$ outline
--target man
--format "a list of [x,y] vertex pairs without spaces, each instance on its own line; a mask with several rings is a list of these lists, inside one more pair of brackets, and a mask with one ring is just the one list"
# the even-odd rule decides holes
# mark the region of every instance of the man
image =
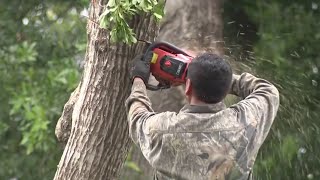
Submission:
[[[183,107],[179,113],[171,112],[156,113],[152,109],[150,100],[147,96],[145,83],[148,82],[150,71],[148,62],[143,62],[140,57],[136,58],[131,69],[131,77],[133,81],[132,92],[126,102],[130,135],[133,141],[140,147],[143,154],[152,167],[156,169],[155,179],[161,180],[166,179],[192,180],[233,179],[239,179],[243,180],[252,179],[252,170],[256,156],[269,131],[277,112],[279,104],[279,95],[277,89],[270,83],[263,79],[257,78],[247,72],[240,75],[234,75],[230,66],[225,60],[214,54],[206,53],[194,58],[188,68],[185,91],[188,104]],[[222,101],[228,93],[240,96],[243,100],[226,109]]]

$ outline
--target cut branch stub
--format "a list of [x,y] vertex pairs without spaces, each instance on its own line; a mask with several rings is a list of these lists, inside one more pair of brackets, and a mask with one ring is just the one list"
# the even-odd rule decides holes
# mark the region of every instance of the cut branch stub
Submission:
[[74,105],[76,102],[79,95],[79,92],[81,84],[80,82],[79,84],[75,90],[74,90],[69,99],[65,105],[61,116],[58,121],[56,127],[55,132],[56,138],[57,136],[58,141],[64,145],[66,144],[69,138],[71,130],[72,120],[72,115],[74,107]]

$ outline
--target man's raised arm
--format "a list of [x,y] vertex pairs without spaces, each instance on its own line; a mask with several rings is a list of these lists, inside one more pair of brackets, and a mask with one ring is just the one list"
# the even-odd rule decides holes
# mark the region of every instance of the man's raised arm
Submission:
[[244,73],[240,75],[233,75],[233,80],[231,89],[231,93],[240,97],[244,99],[236,104],[230,107],[237,112],[239,117],[243,123],[248,124],[252,123],[257,125],[257,143],[259,144],[263,142],[267,135],[269,131],[277,112],[279,105],[279,93],[276,87],[269,82],[263,79],[254,76],[248,73]]

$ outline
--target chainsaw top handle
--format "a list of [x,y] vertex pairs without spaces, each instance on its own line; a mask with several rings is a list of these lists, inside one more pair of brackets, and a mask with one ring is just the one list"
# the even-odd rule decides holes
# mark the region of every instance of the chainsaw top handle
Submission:
[[162,85],[158,84],[157,86],[149,84],[146,84],[146,87],[148,90],[155,91],[166,89],[170,88],[170,85]]
[[[169,43],[164,41],[157,41],[153,43],[147,48],[146,53],[150,52],[148,51],[152,51],[156,48],[161,48],[165,50],[174,54],[182,54],[187,56],[191,56],[190,55],[181,49],[172,44]],[[144,57],[144,61],[146,61],[146,57]]]

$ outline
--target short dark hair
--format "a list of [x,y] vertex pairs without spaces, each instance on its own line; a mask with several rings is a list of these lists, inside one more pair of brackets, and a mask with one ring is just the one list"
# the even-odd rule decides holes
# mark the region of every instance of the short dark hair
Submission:
[[189,78],[191,82],[193,90],[198,99],[206,103],[217,103],[223,100],[229,91],[232,79],[232,69],[229,63],[221,57],[215,54],[209,53],[204,53],[194,58],[189,65],[187,73],[187,78]]

